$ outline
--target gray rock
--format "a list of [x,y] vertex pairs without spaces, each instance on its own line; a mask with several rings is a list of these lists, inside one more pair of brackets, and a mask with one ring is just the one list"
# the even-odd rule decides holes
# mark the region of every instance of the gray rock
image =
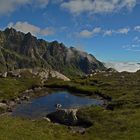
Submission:
[[70,79],[64,75],[56,71],[47,69],[42,69],[41,71],[41,68],[38,72],[38,76],[44,81],[48,80],[48,78],[55,78],[60,79],[66,81],[70,81]]
[[26,95],[23,95],[21,98],[21,100],[25,101],[29,101],[30,97]]
[[49,122],[51,122],[51,120],[49,118],[45,117],[43,119]]
[[9,101],[8,105],[11,107],[16,105],[16,102],[14,101]]
[[8,107],[10,106],[6,103],[4,103],[0,102],[0,113],[11,112],[12,111],[11,107]]
[[39,87],[38,88],[34,88],[35,93],[36,92],[41,90],[43,88]]
[[15,101],[17,104],[21,104],[21,102],[20,98],[16,98]]
[[4,103],[0,103],[0,108],[5,109],[7,109],[8,105]]
[[20,78],[21,77],[20,72],[19,70],[13,70],[15,71],[10,71],[8,72],[8,76]]
[[46,116],[49,118],[54,122],[56,122],[67,125],[75,125],[79,122],[78,121],[76,114],[78,110],[76,109],[59,109],[54,112]]
[[7,72],[3,72],[5,73],[2,73],[1,72],[0,77],[5,78],[7,77]]
[[71,133],[76,134],[78,133],[83,134],[86,132],[86,128],[81,127],[77,127],[73,126],[75,127],[71,126],[67,128],[69,128],[71,132]]

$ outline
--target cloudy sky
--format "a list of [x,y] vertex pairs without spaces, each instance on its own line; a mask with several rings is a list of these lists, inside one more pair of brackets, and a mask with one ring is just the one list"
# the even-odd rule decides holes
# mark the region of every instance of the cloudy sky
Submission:
[[39,38],[42,38],[49,41],[58,40],[59,42],[63,42],[67,46],[73,46],[86,51],[93,54],[99,59],[105,62],[112,61],[117,61],[134,62],[132,61],[140,62],[140,0],[0,0],[0,27],[2,31],[7,27],[13,27],[18,30],[25,32],[25,33],[30,32]]

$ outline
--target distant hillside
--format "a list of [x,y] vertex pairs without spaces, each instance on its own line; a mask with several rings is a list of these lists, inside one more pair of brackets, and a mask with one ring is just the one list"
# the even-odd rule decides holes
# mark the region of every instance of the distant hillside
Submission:
[[99,61],[92,55],[78,50],[73,47],[68,48],[62,43],[58,43],[57,41],[49,42],[46,41],[41,39],[38,39],[29,33],[25,34],[21,32],[17,32],[14,28],[8,28],[4,30],[6,31],[0,31],[0,71],[3,71],[12,70],[20,68],[34,68],[38,67],[47,68],[53,69],[67,75],[83,74],[87,74],[93,71],[94,70],[104,70],[106,69],[103,64]]

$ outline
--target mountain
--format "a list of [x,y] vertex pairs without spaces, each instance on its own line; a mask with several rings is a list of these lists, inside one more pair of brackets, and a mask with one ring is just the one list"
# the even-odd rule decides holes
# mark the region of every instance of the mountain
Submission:
[[22,68],[34,68],[39,67],[53,69],[66,75],[84,74],[88,74],[94,70],[104,70],[106,69],[103,64],[99,61],[92,55],[82,51],[80,51],[73,47],[68,48],[62,43],[58,43],[57,41],[49,42],[46,41],[42,39],[38,39],[29,33],[25,34],[16,30],[12,28],[8,28],[3,31],[0,31],[0,71],[5,71],[17,69]]
[[108,68],[113,68],[117,70],[119,72],[127,71],[128,72],[137,72],[135,71],[140,70],[140,63],[134,62],[108,62],[110,63],[105,63],[105,66]]

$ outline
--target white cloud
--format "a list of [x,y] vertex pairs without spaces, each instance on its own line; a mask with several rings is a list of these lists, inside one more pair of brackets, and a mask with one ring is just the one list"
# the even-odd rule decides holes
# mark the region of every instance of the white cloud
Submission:
[[140,26],[136,26],[135,25],[134,30],[140,32]]
[[51,0],[51,2],[55,4],[60,3],[61,3],[65,0]]
[[102,29],[101,27],[98,27],[94,28],[94,29],[90,31],[86,29],[82,30],[79,34],[81,37],[88,38],[96,35],[100,33],[104,36],[111,36],[115,34],[123,34],[121,35],[125,34],[124,35],[128,34],[128,33],[130,30],[130,28],[122,28],[114,30],[113,29],[109,29],[105,30],[107,29]]
[[21,31],[25,33],[28,33],[29,32],[34,35],[40,32],[40,28],[34,25],[30,24],[27,22],[22,22],[18,21],[18,22],[14,24],[13,22],[12,24],[12,22],[8,24],[9,29],[11,27],[12,27],[19,31]]
[[6,14],[12,12],[18,7],[22,6],[29,3],[29,1],[27,0],[0,0],[0,15]]
[[54,29],[50,27],[51,28],[40,29],[40,33],[38,34],[45,35],[53,35],[54,33]]
[[138,42],[134,43],[132,43],[128,45],[124,45],[121,47],[127,51],[136,52],[140,52],[140,45],[139,44],[135,44]]
[[32,3],[36,5],[34,6],[37,6],[38,8],[38,6],[42,8],[44,8],[48,5],[49,1],[50,0],[33,0],[33,2]]
[[80,36],[86,38],[93,36],[92,35],[92,31],[84,30],[80,32]]
[[84,30],[79,33],[81,37],[83,37],[87,38],[98,34],[103,30],[99,27],[94,28],[92,31],[86,30]]
[[0,16],[7,14],[9,14],[22,6],[29,5],[42,8],[46,7],[49,1],[50,0],[0,0]]
[[22,6],[29,5],[33,7],[45,8],[48,4],[50,2],[58,4],[60,4],[61,7],[69,10],[71,13],[78,14],[85,12],[98,13],[106,13],[115,12],[123,8],[130,9],[132,9],[136,5],[138,0],[66,0],[68,1],[62,0],[0,0],[0,15],[3,15],[8,14],[14,11]]
[[79,14],[84,12],[101,13],[106,13],[115,12],[122,9],[122,8],[131,9],[137,4],[137,0],[71,0],[69,1],[63,2],[61,5],[62,8],[68,9],[71,13],[75,14]]
[[136,41],[134,42],[139,43],[140,41],[140,37],[136,36],[137,37],[134,37],[133,41]]
[[135,72],[140,69],[140,63],[134,62],[108,62],[110,63],[105,63],[105,66],[108,68],[113,68],[120,72],[125,71],[131,72]]
[[128,28],[122,28],[120,29],[119,29],[115,32],[121,34],[126,34],[131,30]]
[[124,45],[121,47],[127,51],[136,52],[140,52],[140,37],[136,36],[131,40],[130,44]]
[[97,27],[93,29],[92,33],[95,34],[96,34],[101,32],[101,28],[99,27]]
[[113,30],[108,30],[104,31],[104,36],[111,36],[113,34]]
[[12,22],[8,24],[8,27],[11,28],[12,27],[19,31],[26,33],[30,32],[31,34],[36,35],[44,35],[42,36],[48,35],[52,35],[54,32],[52,28],[48,28],[42,29],[40,27],[27,23],[29,22],[23,22],[19,21],[15,23],[16,24],[12,23]]

